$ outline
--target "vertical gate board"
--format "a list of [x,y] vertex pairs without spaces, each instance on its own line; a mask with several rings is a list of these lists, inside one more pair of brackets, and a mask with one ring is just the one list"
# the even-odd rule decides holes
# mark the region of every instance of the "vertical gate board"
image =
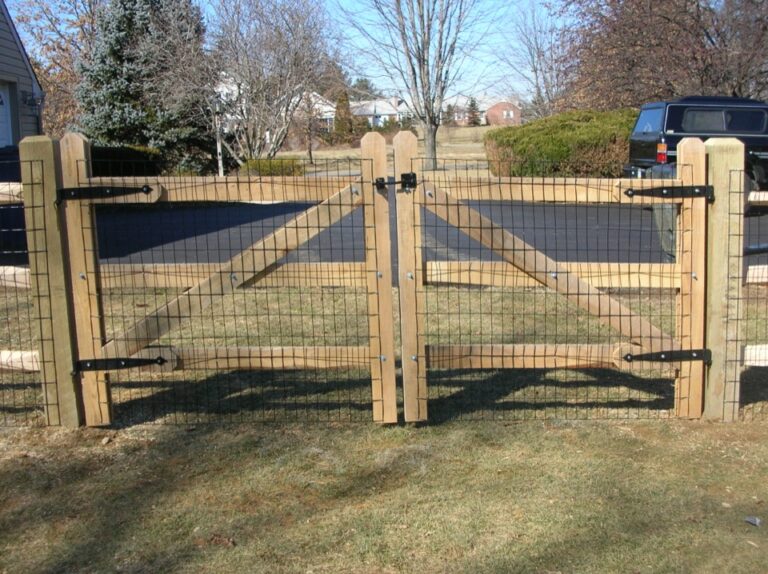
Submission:
[[61,180],[58,142],[44,136],[26,137],[20,144],[20,151],[30,272],[30,282],[38,316],[35,322],[40,348],[39,356],[46,402],[46,416],[50,425],[79,426],[83,419],[79,379],[73,372],[73,361],[75,348],[72,315],[66,245],[62,236],[56,202]]
[[468,206],[453,198],[432,184],[423,184],[419,190],[419,195],[427,194],[427,199],[422,198],[427,208],[440,217],[546,286],[561,294],[567,299],[649,351],[654,352],[680,349],[678,342],[616,300],[587,283],[552,259]]
[[[704,347],[705,313],[707,210],[706,198],[683,199],[679,217],[678,240],[680,248],[678,261],[681,268],[681,287],[677,298],[679,327],[678,336],[682,349],[699,349]],[[677,417],[700,418],[703,410],[705,366],[700,360],[681,363],[680,373],[675,383],[675,413]],[[685,138],[677,147],[677,158],[678,174],[684,185],[704,185],[706,181],[706,150],[703,142],[696,138]]]
[[368,314],[370,337],[370,352],[374,418],[375,422],[397,423],[397,407],[395,365],[393,299],[391,270],[389,206],[387,192],[381,193],[375,189],[375,178],[387,178],[387,160],[385,138],[380,134],[371,131],[361,139],[361,151],[363,163],[363,175],[365,246],[368,293]]
[[[104,343],[103,313],[99,291],[99,272],[95,236],[95,218],[92,204],[87,200],[69,200],[62,203],[64,215],[69,255],[69,277],[72,292],[78,359],[97,359],[101,357],[101,348]],[[109,425],[112,421],[110,389],[106,373],[95,371],[81,373],[81,382],[85,423],[89,426]],[[69,132],[60,141],[62,168],[62,185],[66,188],[79,188],[90,175],[91,163],[89,142],[83,135]]]
[[[423,335],[423,267],[421,263],[421,244],[420,205],[414,202],[415,191],[405,193],[396,193],[396,200],[398,243],[400,320],[401,340],[401,354],[403,382],[404,416],[406,422],[427,421],[426,365],[426,356]],[[411,131],[401,131],[394,138],[394,157],[395,177],[413,171],[420,175],[413,164],[417,154],[417,138]]]
[[704,417],[708,419],[731,421],[738,415],[740,388],[741,355],[739,331],[742,311],[741,284],[743,253],[743,219],[745,195],[744,144],[735,138],[709,139],[705,145],[708,156],[708,183],[714,187],[715,201],[710,207],[708,226],[708,239],[706,345],[712,352],[712,362],[707,375],[704,409]]
[[198,314],[212,304],[215,297],[226,295],[242,285],[267,274],[275,268],[274,264],[288,253],[294,250],[343,218],[359,206],[362,201],[360,195],[356,195],[351,187],[347,187],[328,199],[297,216],[267,236],[250,246],[221,266],[208,277],[179,296],[147,315],[133,326],[107,343],[102,349],[102,355],[107,358],[130,357],[184,321]]

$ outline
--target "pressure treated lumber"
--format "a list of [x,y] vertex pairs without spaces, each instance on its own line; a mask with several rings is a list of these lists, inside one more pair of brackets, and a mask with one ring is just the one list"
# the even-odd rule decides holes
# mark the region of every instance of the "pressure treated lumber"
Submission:
[[76,344],[71,327],[74,321],[71,305],[67,255],[59,212],[56,206],[57,192],[61,184],[61,170],[58,142],[44,136],[27,137],[20,143],[27,243],[31,273],[30,280],[37,319],[33,323],[39,345],[39,358],[42,369],[41,380],[45,397],[45,412],[48,425],[61,425],[72,428],[80,426],[84,419],[79,378],[73,371]]
[[735,138],[712,138],[705,143],[708,156],[708,183],[714,187],[715,201],[709,208],[707,247],[708,255],[707,276],[706,347],[712,351],[712,361],[707,374],[704,410],[704,419],[732,421],[738,418],[740,390],[741,355],[739,330],[743,311],[741,292],[742,287],[743,243],[743,218],[745,195],[744,144]]
[[23,187],[21,183],[17,182],[0,182],[0,205],[7,204],[16,204],[23,203]]
[[[679,249],[677,259],[680,263],[680,290],[677,298],[678,336],[682,349],[703,349],[705,340],[706,302],[705,295],[707,275],[707,200],[703,197],[684,199],[680,207],[677,238]],[[700,418],[703,411],[705,380],[705,365],[700,361],[681,362],[679,375],[675,383],[675,415],[684,418]],[[706,150],[703,142],[696,138],[685,138],[677,146],[678,173],[685,185],[703,185],[706,181]]]
[[[96,223],[92,199],[73,199],[62,202],[60,208],[63,212],[69,259],[69,278],[72,296],[75,325],[77,359],[97,359],[101,357],[101,348],[105,341],[102,302],[99,292],[99,269],[96,246]],[[81,389],[85,421],[87,426],[106,426],[112,423],[112,401],[107,373],[92,371],[81,373]],[[69,132],[60,141],[62,184],[63,188],[77,188],[89,177],[91,163],[90,142],[81,134]]]
[[35,372],[40,371],[39,353],[35,351],[0,350],[0,372],[20,371],[25,372]]
[[294,218],[281,227],[243,251],[203,281],[148,315],[135,325],[103,346],[103,357],[131,356],[189,318],[195,316],[212,304],[214,300],[255,279],[261,274],[270,272],[270,267],[283,257],[337,222],[362,203],[361,194],[353,192],[351,186]]
[[395,370],[394,325],[391,260],[391,241],[389,225],[389,202],[386,192],[379,192],[374,183],[376,178],[387,178],[387,164],[386,145],[383,135],[370,131],[361,140],[363,180],[365,240],[366,268],[368,283],[368,295],[367,300],[370,343],[370,359],[372,382],[373,412],[374,422],[397,423],[397,403]]
[[368,347],[359,346],[295,347],[277,347],[179,348],[173,349],[178,361],[176,368],[180,370],[197,370],[204,369],[227,370],[286,370],[309,369],[342,369],[353,368],[368,369],[370,359]]
[[325,201],[335,195],[339,190],[348,186],[360,186],[360,176],[332,177],[306,175],[302,176],[252,177],[245,176],[207,177],[164,177],[142,178],[134,177],[116,178],[102,177],[89,179],[89,185],[94,186],[110,185],[115,186],[141,186],[145,184],[159,187],[163,193],[154,201],[173,202],[198,202],[202,201],[260,203],[304,202],[313,203]]
[[601,292],[565,269],[560,264],[471,208],[452,198],[438,187],[428,183],[420,186],[419,198],[429,210],[531,276],[539,282],[561,294],[570,301],[650,352],[679,349],[678,342],[613,298]]
[[[421,287],[424,283],[423,268],[419,260],[421,256],[420,236],[421,229],[417,222],[420,206],[414,202],[413,192],[397,192],[396,196],[399,274],[399,288],[401,347],[403,386],[404,418],[407,423],[427,420],[427,405],[425,351],[422,333],[423,297]],[[416,135],[409,131],[401,131],[394,137],[394,166],[397,177],[404,173],[408,173],[417,168],[418,146]]]

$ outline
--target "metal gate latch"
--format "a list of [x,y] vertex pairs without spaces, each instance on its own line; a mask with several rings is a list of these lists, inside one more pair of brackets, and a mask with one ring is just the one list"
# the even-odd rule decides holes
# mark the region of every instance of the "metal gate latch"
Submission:
[[415,190],[417,186],[417,174],[412,172],[410,173],[405,173],[401,174],[401,180],[399,181],[388,182],[385,178],[376,178],[374,183],[378,192],[386,192],[389,184],[393,184],[402,186],[397,191],[403,192],[407,192]]

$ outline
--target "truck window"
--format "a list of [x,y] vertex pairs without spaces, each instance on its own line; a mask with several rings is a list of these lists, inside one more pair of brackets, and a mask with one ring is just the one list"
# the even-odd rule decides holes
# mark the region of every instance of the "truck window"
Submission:
[[633,134],[639,134],[658,133],[662,131],[663,119],[663,108],[652,108],[650,109],[642,110],[640,114],[633,130]]
[[765,111],[761,110],[732,110],[726,110],[725,117],[727,131],[746,133],[761,133],[765,131],[766,115]]
[[687,109],[684,113],[682,124],[682,131],[690,133],[713,133],[725,131],[724,111],[721,109]]

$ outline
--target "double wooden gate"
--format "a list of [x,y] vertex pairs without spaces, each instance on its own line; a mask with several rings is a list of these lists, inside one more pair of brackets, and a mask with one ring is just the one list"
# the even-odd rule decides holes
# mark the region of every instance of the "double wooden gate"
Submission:
[[[102,425],[112,423],[111,374],[131,368],[148,370],[156,375],[193,368],[227,371],[365,368],[370,371],[372,416],[377,423],[398,421],[397,361],[402,367],[404,421],[428,421],[431,373],[443,370],[569,369],[664,373],[675,380],[672,410],[676,416],[722,418],[724,403],[738,399],[738,390],[725,385],[728,303],[738,286],[717,268],[728,264],[728,252],[720,247],[734,217],[734,205],[718,201],[718,175],[709,177],[715,188],[707,187],[706,154],[718,154],[717,145],[688,139],[678,147],[679,180],[613,180],[607,179],[492,177],[482,171],[422,170],[414,134],[402,131],[394,140],[398,269],[397,288],[393,290],[387,150],[380,134],[368,134],[363,140],[360,174],[239,178],[91,177],[88,141],[69,133],[58,147],[47,138],[31,138],[22,143],[22,160],[42,165],[25,176],[25,203],[45,211],[49,226],[31,237],[30,250],[45,257],[30,257],[30,283],[38,297],[50,302],[51,324],[41,323],[40,363],[52,423]],[[94,208],[99,203],[212,202],[306,203],[312,205],[215,263],[107,264],[100,262]],[[169,343],[169,334],[214,312],[214,307],[246,288],[264,286],[355,286],[365,294],[366,341],[340,345],[305,344],[256,346]],[[494,217],[488,205],[505,201],[548,206],[558,205],[648,208],[647,214],[672,213],[675,251],[668,261],[561,260]],[[362,210],[364,262],[290,262],[286,257]],[[173,296],[157,299],[138,318],[105,328],[104,289],[128,283],[146,288],[173,285],[180,290]],[[436,235],[452,230],[464,245],[453,260],[432,260],[426,255]],[[507,327],[532,312],[519,305],[544,301],[547,308],[529,334]],[[584,327],[562,338],[545,320],[581,321]],[[644,293],[672,293],[673,306],[662,312],[650,305]],[[399,298],[400,349],[396,348],[394,297]],[[510,307],[492,295],[506,290],[516,292]],[[448,285],[458,290],[443,298],[430,287]],[[34,221],[37,211],[28,209],[28,229],[39,229]],[[735,152],[720,160],[739,165]],[[451,327],[433,327],[436,316]],[[625,229],[628,243],[639,229]],[[537,231],[543,237],[557,229]],[[498,320],[497,330],[485,326]],[[481,249],[487,256],[472,259]],[[476,331],[464,337],[466,326]]]

